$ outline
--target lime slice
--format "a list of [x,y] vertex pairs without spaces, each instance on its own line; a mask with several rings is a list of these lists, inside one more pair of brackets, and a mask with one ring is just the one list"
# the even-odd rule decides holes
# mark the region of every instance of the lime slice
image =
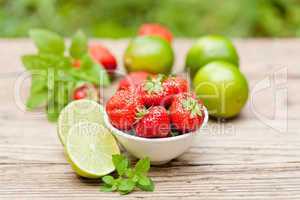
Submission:
[[98,178],[104,175],[111,173],[115,168],[112,162],[112,154],[120,154],[119,148],[115,139],[109,131],[102,125],[95,123],[85,122],[74,125],[70,130],[66,141],[66,152],[72,167],[77,174],[83,177],[90,178]]
[[103,114],[104,110],[103,106],[94,101],[84,99],[86,100],[80,100],[74,101],[67,105],[61,112],[58,121],[58,133],[60,140],[61,141],[63,145],[65,145],[67,136],[69,132],[69,129],[74,125],[78,123],[85,122],[92,122],[100,124],[103,124]]

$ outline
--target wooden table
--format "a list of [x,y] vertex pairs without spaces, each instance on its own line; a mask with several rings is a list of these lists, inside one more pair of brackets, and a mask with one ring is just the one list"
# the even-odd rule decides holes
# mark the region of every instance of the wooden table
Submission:
[[[287,200],[300,199],[300,74],[299,66],[300,62],[300,40],[292,39],[284,40],[239,40],[235,41],[241,57],[241,69],[246,75],[249,81],[253,98],[248,103],[238,118],[222,123],[211,120],[207,129],[199,135],[193,147],[181,157],[166,165],[159,167],[151,167],[151,174],[156,186],[155,192],[151,193],[138,191],[121,198],[132,199],[200,199],[207,200],[226,199],[230,200],[237,199],[283,199]],[[56,125],[48,122],[43,115],[24,111],[22,105],[28,92],[28,80],[20,85],[20,76],[24,76],[24,70],[20,62],[20,55],[35,51],[31,41],[20,39],[18,40],[0,40],[0,47],[0,158],[0,199],[82,199],[114,199],[121,196],[116,193],[105,193],[99,192],[99,181],[94,181],[78,178],[73,172],[64,157],[63,150],[56,133]],[[174,46],[177,57],[175,71],[181,71],[186,53],[192,42],[188,40],[177,40]],[[122,53],[127,44],[127,40],[109,41],[102,41],[116,53],[121,64]],[[115,85],[105,91],[106,97],[110,96]],[[21,92],[15,94],[15,87]]]

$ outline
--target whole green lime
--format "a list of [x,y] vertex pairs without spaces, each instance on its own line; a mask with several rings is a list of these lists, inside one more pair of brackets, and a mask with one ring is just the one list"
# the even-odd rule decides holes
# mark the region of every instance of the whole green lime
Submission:
[[204,66],[198,71],[193,80],[193,86],[198,98],[202,99],[209,112],[211,116],[223,118],[228,118],[236,116],[247,102],[249,90],[247,81],[245,77],[239,70],[236,66],[230,63],[222,61],[214,61]]
[[133,39],[129,44],[125,52],[124,57],[124,61],[125,67],[128,72],[139,71],[145,71],[151,73],[162,73],[167,74],[171,72],[174,59],[174,54],[172,48],[168,42],[156,36],[140,36]]
[[199,69],[210,62],[218,60],[225,61],[226,61],[233,64],[237,66],[239,65],[239,58],[236,50],[232,42],[227,38],[222,36],[211,35],[209,36],[205,36],[197,40],[195,44],[190,48],[187,54],[186,61],[186,67],[187,71],[191,71],[190,72],[191,77],[195,77],[194,76]]

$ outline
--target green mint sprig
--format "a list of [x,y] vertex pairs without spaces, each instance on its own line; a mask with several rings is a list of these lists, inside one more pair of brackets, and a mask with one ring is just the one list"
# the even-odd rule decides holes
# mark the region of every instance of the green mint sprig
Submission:
[[[93,61],[88,52],[88,41],[84,33],[80,31],[76,32],[72,38],[70,47],[67,49],[63,38],[57,34],[46,30],[38,29],[34,29],[29,32],[30,37],[34,42],[38,50],[37,54],[29,55],[24,55],[22,58],[23,65],[30,74],[32,78],[30,95],[27,100],[26,105],[29,110],[32,110],[41,106],[46,107],[47,116],[50,121],[56,121],[62,108],[71,101],[72,92],[78,83],[86,82],[100,86],[106,86],[110,84],[110,79],[103,67],[99,66],[99,64]],[[74,68],[72,62],[79,59],[81,64],[79,68]]]
[[112,160],[118,175],[117,179],[109,175],[102,177],[103,184],[100,189],[105,192],[110,192],[117,191],[121,194],[127,194],[133,191],[136,187],[144,191],[154,191],[154,184],[150,177],[147,176],[148,172],[150,168],[150,161],[147,157],[138,161],[133,169],[132,167],[131,169],[129,161],[124,155],[113,155]]

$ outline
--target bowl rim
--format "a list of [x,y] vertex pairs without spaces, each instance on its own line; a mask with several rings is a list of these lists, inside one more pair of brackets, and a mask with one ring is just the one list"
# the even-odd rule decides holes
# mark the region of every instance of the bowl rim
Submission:
[[207,124],[209,117],[207,109],[204,105],[203,107],[204,113],[205,116],[202,124],[200,128],[193,132],[191,132],[177,136],[173,137],[159,138],[145,138],[132,135],[129,134],[123,131],[116,128],[111,124],[108,116],[105,109],[104,110],[104,122],[107,128],[110,129],[113,134],[119,136],[124,137],[128,139],[133,140],[144,142],[166,142],[180,140],[191,136],[194,135],[205,127]]

